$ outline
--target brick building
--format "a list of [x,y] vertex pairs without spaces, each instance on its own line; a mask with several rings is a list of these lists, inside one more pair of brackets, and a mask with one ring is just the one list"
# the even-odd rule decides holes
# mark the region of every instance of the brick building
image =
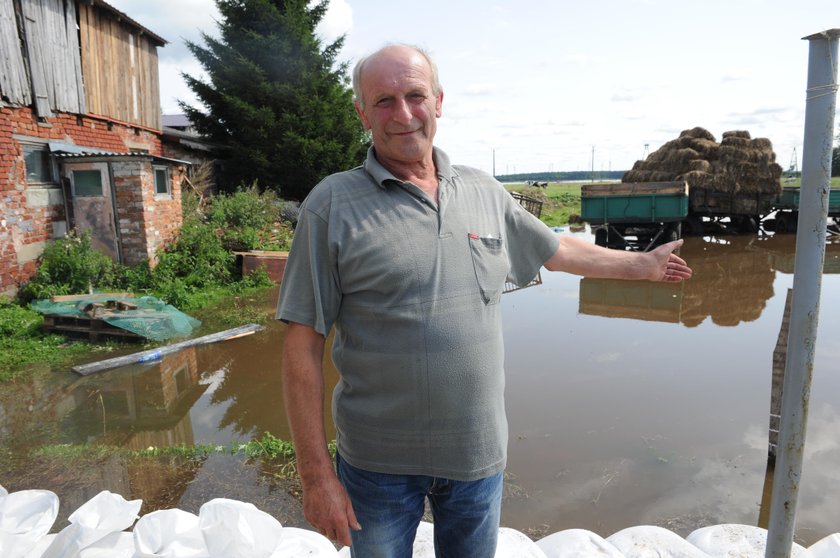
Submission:
[[165,156],[160,113],[157,50],[167,42],[102,0],[21,0],[0,2],[0,293],[12,294],[34,274],[39,256],[48,242],[73,230],[90,232],[94,246],[118,261],[130,265],[147,260],[154,265],[156,252],[176,235],[181,226],[181,185],[189,163]]

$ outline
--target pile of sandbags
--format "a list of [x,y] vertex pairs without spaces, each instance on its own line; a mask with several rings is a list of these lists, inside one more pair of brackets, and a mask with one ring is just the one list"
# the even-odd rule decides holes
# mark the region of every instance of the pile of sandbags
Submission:
[[643,160],[637,161],[632,168],[623,175],[622,182],[658,182],[680,180],[688,181],[689,187],[729,193],[761,193],[780,194],[782,167],[775,162],[776,158],[771,141],[766,138],[751,138],[749,131],[732,131],[724,132],[721,142],[717,143],[714,136],[704,128],[697,127],[680,133],[679,137],[666,143]]

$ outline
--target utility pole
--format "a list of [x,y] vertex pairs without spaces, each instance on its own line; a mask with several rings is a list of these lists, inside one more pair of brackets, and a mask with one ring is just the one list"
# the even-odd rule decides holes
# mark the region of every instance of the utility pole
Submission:
[[594,168],[595,166],[594,162],[595,158],[595,147],[593,144],[592,148],[591,161],[591,182],[593,182],[594,184],[595,178]]

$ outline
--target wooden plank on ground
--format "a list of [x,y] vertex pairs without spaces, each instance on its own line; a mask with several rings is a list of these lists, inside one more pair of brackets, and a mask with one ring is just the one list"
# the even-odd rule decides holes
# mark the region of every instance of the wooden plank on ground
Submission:
[[684,181],[671,181],[666,182],[626,183],[607,183],[585,184],[581,186],[581,197],[619,196],[636,195],[688,195],[688,184]]
[[134,297],[134,294],[130,292],[113,292],[109,293],[82,294],[66,295],[56,295],[49,299],[53,302],[66,302],[82,300],[98,301],[116,298],[130,298]]
[[187,347],[229,340],[242,337],[264,329],[260,324],[248,324],[242,326],[173,344],[97,362],[74,366],[72,370],[77,373],[84,376],[98,372],[138,363],[153,361],[163,356],[177,352]]

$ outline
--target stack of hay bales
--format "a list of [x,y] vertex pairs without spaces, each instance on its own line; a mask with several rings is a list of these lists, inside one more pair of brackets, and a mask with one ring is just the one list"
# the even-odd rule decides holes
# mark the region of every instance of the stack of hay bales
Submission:
[[724,193],[780,194],[782,167],[776,163],[771,141],[765,138],[751,138],[748,131],[724,131],[721,142],[717,143],[714,136],[704,128],[696,127],[680,133],[679,137],[666,143],[643,160],[637,161],[632,168],[623,175],[622,182],[655,182],[685,180],[692,189],[704,189]]

